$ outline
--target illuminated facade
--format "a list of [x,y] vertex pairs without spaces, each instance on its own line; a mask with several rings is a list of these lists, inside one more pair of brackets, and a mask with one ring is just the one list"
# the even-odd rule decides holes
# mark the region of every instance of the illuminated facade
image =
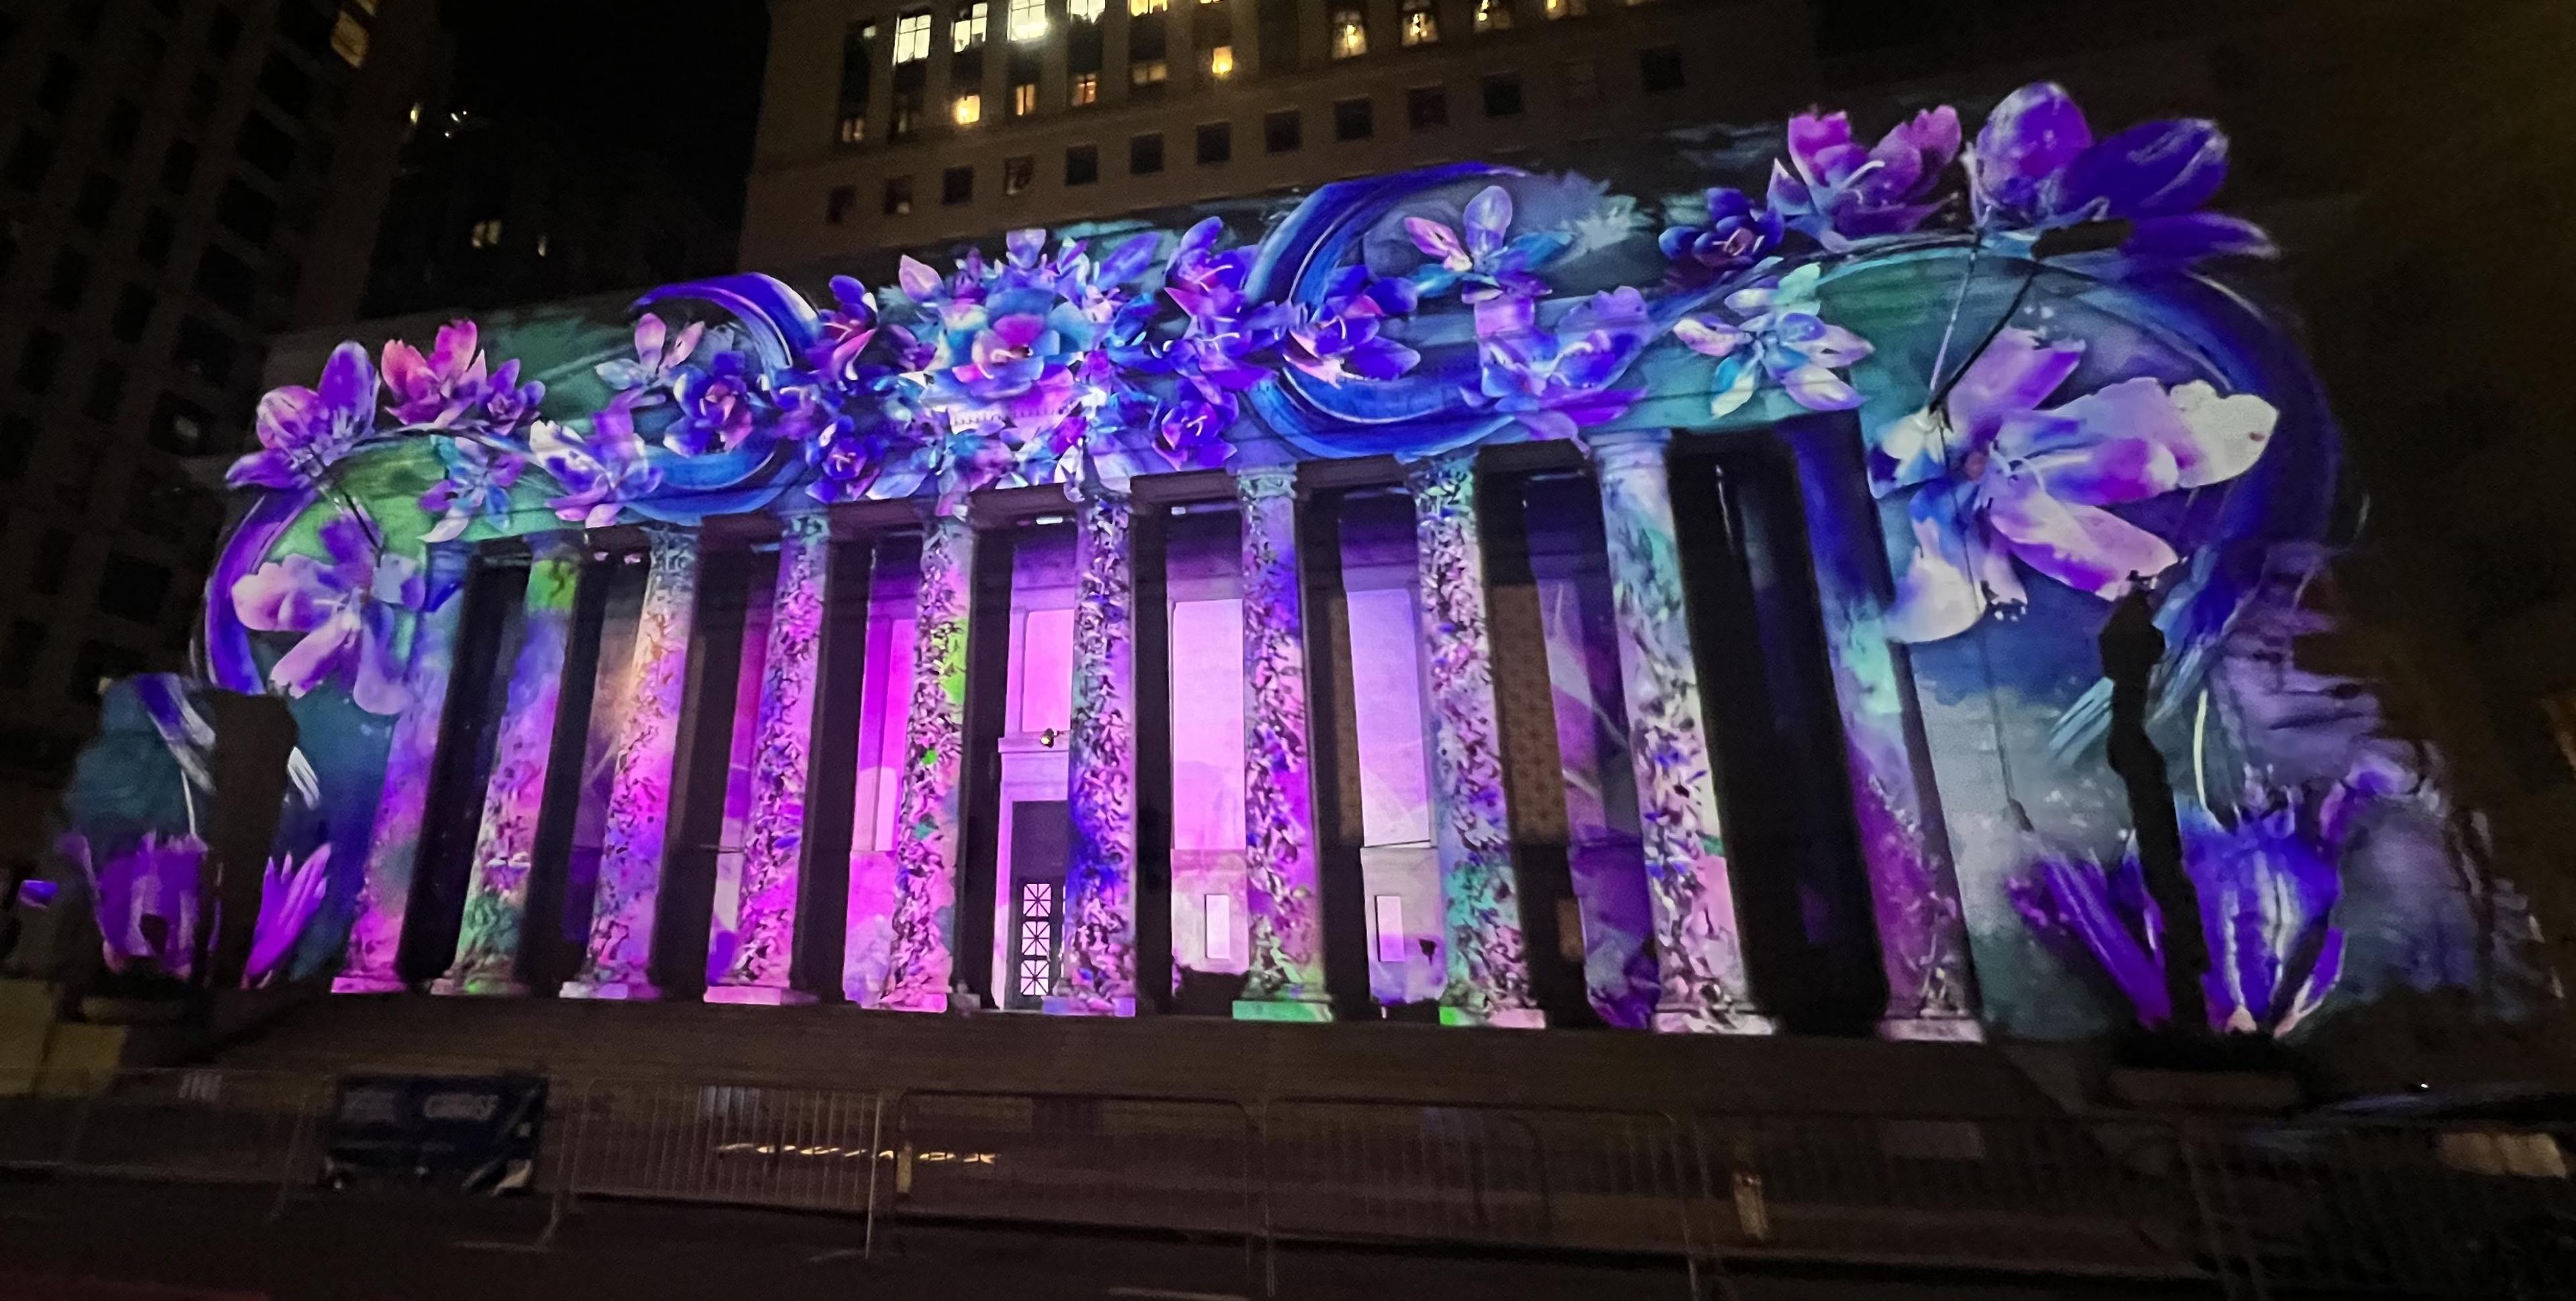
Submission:
[[[2272,246],[2253,224],[2204,210],[2226,173],[2226,137],[2202,120],[2096,131],[2059,87],[2032,84],[1972,123],[1945,106],[1859,132],[1842,114],[1800,114],[1752,169],[1665,193],[1476,163],[1370,178],[1195,221],[1102,223],[800,286],[756,273],[654,289],[621,314],[574,307],[333,351],[316,382],[270,393],[205,614],[204,681],[291,698],[312,783],[288,799],[260,921],[275,975],[335,973],[336,989],[944,1009],[958,985],[1000,1008],[1118,1016],[1149,1008],[1292,1020],[1432,1014],[1449,1023],[1735,1033],[1874,1027],[1889,1037],[2076,1036],[2164,1016],[2158,918],[2127,855],[2128,802],[2103,761],[2108,695],[2094,646],[2114,597],[2149,582],[2171,650],[2149,714],[2181,811],[2216,1026],[2285,1036],[2402,987],[2456,986],[2507,1012],[2548,995],[2526,954],[2458,941],[2513,932],[2428,754],[2359,709],[2320,722],[2291,702],[2370,689],[2301,669],[2293,643],[2318,629],[2339,450],[2332,419],[2292,339],[2237,275]],[[73,843],[102,899],[194,852],[185,778],[143,823],[85,826]],[[175,754],[193,742],[184,688],[162,679],[135,689]]]

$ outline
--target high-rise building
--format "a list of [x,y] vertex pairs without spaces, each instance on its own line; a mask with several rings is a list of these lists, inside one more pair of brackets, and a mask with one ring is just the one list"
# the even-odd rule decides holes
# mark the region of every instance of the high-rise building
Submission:
[[693,199],[660,159],[642,148],[607,149],[541,117],[495,117],[459,103],[441,106],[431,102],[405,144],[363,303],[368,317],[457,309],[479,310],[690,278],[729,269],[733,237]]
[[52,793],[91,726],[100,682],[144,668],[177,667],[185,656],[209,547],[223,515],[218,495],[182,470],[181,459],[235,451],[248,438],[268,332],[351,317],[412,87],[438,53],[432,0],[9,0],[0,14],[0,232],[0,686],[0,859],[34,851]]

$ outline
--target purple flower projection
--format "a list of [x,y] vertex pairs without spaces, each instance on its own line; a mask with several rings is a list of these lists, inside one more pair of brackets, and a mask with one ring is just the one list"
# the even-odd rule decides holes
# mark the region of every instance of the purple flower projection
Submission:
[[254,923],[252,943],[243,977],[244,988],[265,987],[287,974],[286,963],[325,899],[328,889],[331,846],[326,840],[299,861],[289,854],[272,858],[263,870],[259,909]]
[[1785,227],[1780,212],[1758,209],[1741,190],[1731,187],[1715,187],[1705,191],[1706,218],[1702,224],[1672,226],[1663,231],[1657,243],[1668,261],[1668,280],[1678,288],[1696,288],[1716,282],[1755,266],[1780,245]]
[[2221,396],[2205,381],[2169,387],[2149,377],[2132,378],[2044,411],[2040,405],[2071,377],[2084,356],[2081,342],[2051,342],[2028,330],[2007,328],[1968,365],[1940,413],[1924,409],[1872,432],[1872,490],[1882,498],[1908,489],[1915,548],[1887,621],[1892,636],[1907,642],[1937,641],[1967,631],[1991,608],[2014,614],[2028,601],[2018,565],[2108,601],[2127,591],[2132,574],[2153,579],[2180,559],[2169,542],[2106,509],[2235,478],[2260,458],[2279,416],[2269,403],[2254,395]]
[[1815,411],[1849,410],[1862,404],[1862,395],[1838,373],[1870,355],[1873,346],[1850,330],[1824,322],[1818,314],[1814,295],[1822,271],[1811,263],[1776,279],[1766,279],[1725,296],[1724,305],[1740,319],[1730,322],[1718,312],[1686,317],[1674,326],[1674,334],[1691,350],[1720,360],[1712,381],[1712,415],[1722,418],[1746,404],[1766,377],[1800,406]]
[[1534,272],[1556,258],[1573,240],[1561,231],[1536,231],[1510,237],[1516,207],[1508,191],[1496,184],[1481,191],[1465,204],[1458,227],[1421,216],[1406,217],[1403,224],[1415,247],[1431,261],[1413,274],[1413,283],[1424,299],[1456,292],[1461,301],[1474,305],[1505,297],[1531,299],[1545,295],[1548,286]]
[[1373,380],[1393,380],[1411,371],[1420,359],[1417,351],[1381,334],[1386,319],[1411,315],[1419,301],[1419,288],[1406,280],[1374,278],[1366,266],[1353,266],[1338,274],[1319,306],[1302,311],[1287,333],[1284,358],[1288,364],[1324,383],[1338,385],[1352,375]]
[[[2202,979],[2212,1028],[2231,1034],[2286,1035],[2321,1007],[2342,973],[2345,935],[2330,918],[2342,892],[2339,865],[2344,846],[2363,816],[2394,793],[2388,780],[2376,773],[2358,773],[2320,793],[2272,790],[2250,779],[2232,826],[2195,804],[2182,812],[2185,867],[2197,892],[2211,966]],[[2173,1013],[2163,982],[2163,917],[2147,894],[2134,844],[2120,861],[2108,865],[2086,858],[2044,854],[2007,891],[2025,923],[2069,963],[2089,968],[2122,997],[2141,1025],[2162,1025]]]
[[669,388],[679,408],[679,417],[663,434],[664,446],[677,454],[690,456],[737,450],[753,437],[761,410],[754,372],[744,354],[727,350],[712,357],[708,366],[682,365],[676,371]]
[[446,474],[418,499],[423,511],[443,516],[424,538],[432,544],[461,537],[478,515],[497,528],[507,524],[509,512],[509,490],[522,473],[525,458],[508,448],[465,437],[442,437],[435,440],[435,450]]
[[298,698],[351,672],[350,697],[361,709],[378,714],[400,713],[409,699],[391,644],[398,618],[423,606],[423,585],[416,560],[382,552],[374,525],[361,515],[345,512],[322,524],[317,533],[324,555],[292,554],[262,566],[235,584],[230,595],[241,623],[253,631],[301,634],[297,642],[270,668],[269,681],[279,690]]
[[1875,146],[1863,149],[1854,139],[1847,114],[1799,114],[1787,126],[1788,162],[1774,162],[1768,193],[1769,206],[1783,221],[1830,249],[1847,248],[1854,240],[1912,232],[1941,208],[1934,197],[1944,173],[1961,148],[1961,127],[1955,110],[1946,106],[1922,112],[1891,129]]
[[2219,253],[2270,254],[2273,246],[2259,228],[2238,218],[2199,212],[2223,183],[2227,168],[2228,140],[2213,122],[2189,119],[2144,123],[2097,142],[2083,113],[2061,86],[2042,82],[2021,87],[1998,104],[1968,150],[1966,163],[1972,212],[1981,229],[2040,230],[2105,218],[2135,224],[2124,252],[2168,260],[2185,260]]
[[111,971],[152,970],[183,980],[193,979],[198,952],[197,929],[207,845],[192,833],[166,837],[147,831],[130,846],[99,861],[89,840],[76,832],[62,837],[56,848],[83,872],[90,889],[106,964]]
[[598,378],[620,396],[614,401],[632,410],[664,400],[667,390],[678,378],[677,370],[694,354],[706,331],[705,323],[690,323],[674,337],[660,316],[648,312],[639,317],[634,330],[635,359],[603,361],[593,368]]
[[316,388],[288,385],[269,391],[259,402],[254,423],[261,449],[237,460],[227,473],[227,482],[235,488],[295,489],[315,486],[329,468],[351,454],[374,433],[377,374],[363,347],[351,341],[333,349]]
[[640,401],[639,390],[623,393],[595,415],[588,435],[550,421],[539,421],[530,428],[530,448],[538,464],[564,491],[545,502],[560,520],[592,529],[615,523],[623,503],[649,495],[660,485],[660,474],[649,462],[645,446],[635,431],[631,398]]
[[1467,406],[1509,417],[1540,439],[1576,438],[1582,428],[1615,419],[1643,395],[1643,388],[1613,388],[1654,335],[1642,297],[1632,288],[1599,293],[1568,311],[1553,330],[1536,324],[1534,302],[1517,296],[1489,299],[1476,313],[1480,359],[1479,386],[1461,393]]
[[433,350],[425,356],[407,341],[389,340],[382,349],[382,378],[392,400],[385,409],[401,426],[459,431],[485,431],[507,436],[533,415],[545,395],[541,383],[517,384],[519,364],[513,359],[489,371],[474,322],[462,319],[439,328]]

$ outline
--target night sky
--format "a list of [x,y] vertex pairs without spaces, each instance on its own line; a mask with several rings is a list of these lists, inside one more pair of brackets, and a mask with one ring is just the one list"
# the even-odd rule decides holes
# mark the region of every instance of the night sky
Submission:
[[455,83],[460,104],[480,114],[551,117],[583,139],[606,146],[641,148],[666,158],[681,183],[725,226],[738,226],[758,104],[768,22],[767,4],[746,0],[441,0],[442,16],[457,40]]

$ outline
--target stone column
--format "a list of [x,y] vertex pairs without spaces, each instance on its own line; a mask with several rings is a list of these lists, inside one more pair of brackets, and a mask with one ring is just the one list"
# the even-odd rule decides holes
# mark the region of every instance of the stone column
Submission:
[[961,840],[968,637],[975,549],[974,531],[963,518],[941,516],[931,519],[923,539],[916,615],[917,649],[905,749],[907,770],[897,808],[895,897],[888,973],[867,1005],[898,1010],[944,1011],[952,976],[956,886]]
[[730,965],[705,991],[706,1002],[779,1005],[814,1001],[790,985],[805,844],[805,794],[819,696],[817,679],[822,660],[831,546],[828,516],[809,509],[785,517],[758,708],[751,810],[741,876],[737,947]]
[[1074,660],[1068,758],[1068,812],[1072,841],[1064,894],[1065,931],[1053,996],[1044,1005],[1049,1014],[1133,1015],[1135,999],[1135,870],[1137,854],[1133,586],[1131,567],[1132,507],[1125,497],[1095,488],[1079,504],[1076,549],[1078,593],[1073,642]]
[[582,971],[559,991],[566,998],[650,1000],[660,995],[650,982],[649,969],[670,817],[676,747],[686,698],[700,567],[698,536],[693,529],[648,525],[649,569],[632,655],[632,701],[617,739],[586,957]]
[[1329,1021],[1332,1015],[1324,979],[1318,866],[1314,837],[1296,466],[1247,467],[1236,475],[1241,515],[1241,594],[1245,688],[1245,816],[1249,960],[1246,985],[1232,1012],[1239,1019]]
[[1823,431],[1790,439],[1797,459],[1809,542],[1842,730],[1853,811],[1868,878],[1889,1000],[1878,1031],[1888,1039],[1982,1040],[1974,975],[1954,864],[1944,838],[1934,835],[1925,797],[1931,763],[1919,728],[1913,725],[1913,701],[1902,648],[1883,629],[1891,581],[1874,501],[1867,494],[1859,449],[1839,433]]
[[1655,1023],[1658,1030],[1752,1034],[1777,1029],[1758,1005],[1747,977],[1703,713],[1675,533],[1664,431],[1621,430],[1593,437],[1592,449],[1602,500],[1632,758],[1653,916],[1660,988]]
[[416,870],[421,831],[434,776],[472,552],[464,546],[449,544],[430,548],[424,605],[415,623],[405,684],[410,699],[391,736],[381,795],[342,970],[331,986],[335,993],[400,992],[407,987],[395,968]]
[[1532,1004],[1504,784],[1501,722],[1493,683],[1474,447],[1411,464],[1406,475],[1416,514],[1419,582],[1424,615],[1433,771],[1434,836],[1441,867],[1449,968],[1440,1011],[1444,1023],[1540,1027],[1545,1016]]
[[432,986],[438,994],[515,995],[527,992],[517,976],[532,858],[551,763],[566,650],[572,634],[580,576],[588,551],[579,532],[562,532],[533,536],[520,647],[513,665],[469,877],[456,956],[449,970]]

